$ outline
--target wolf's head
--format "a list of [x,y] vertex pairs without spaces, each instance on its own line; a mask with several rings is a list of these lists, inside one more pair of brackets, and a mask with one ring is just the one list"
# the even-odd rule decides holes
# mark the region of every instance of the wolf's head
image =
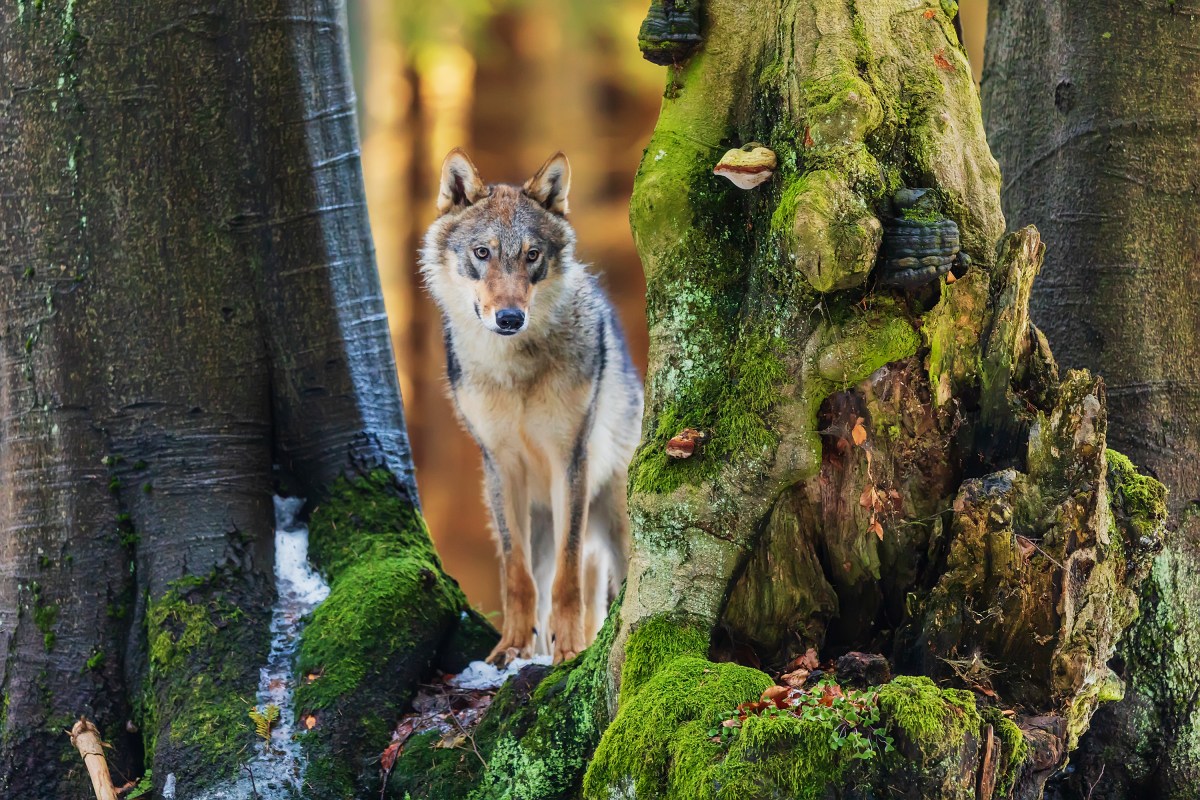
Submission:
[[565,218],[570,180],[570,164],[562,152],[553,156],[522,187],[484,184],[475,166],[463,151],[456,149],[448,154],[442,166],[438,205],[439,217],[426,234],[422,251],[422,270],[429,290],[449,318],[460,324],[476,318],[487,330],[506,337],[518,334],[532,326],[558,302],[574,274],[584,272],[574,259],[574,233]]

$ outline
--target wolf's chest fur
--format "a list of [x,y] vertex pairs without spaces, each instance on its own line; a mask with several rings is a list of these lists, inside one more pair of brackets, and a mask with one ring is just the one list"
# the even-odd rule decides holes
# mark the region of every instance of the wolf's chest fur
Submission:
[[526,471],[531,502],[550,507],[550,485],[557,471],[563,472],[582,444],[589,464],[588,497],[593,497],[602,486],[604,477],[627,464],[637,437],[630,435],[629,416],[641,416],[628,389],[640,392],[636,377],[626,373],[627,355],[623,352],[614,353],[613,331],[601,312],[608,311],[605,298],[585,288],[575,298],[583,302],[567,309],[548,325],[534,325],[528,338],[503,339],[480,329],[478,325],[458,330],[447,320],[446,343],[451,392],[461,417],[482,448],[494,457],[519,459]]

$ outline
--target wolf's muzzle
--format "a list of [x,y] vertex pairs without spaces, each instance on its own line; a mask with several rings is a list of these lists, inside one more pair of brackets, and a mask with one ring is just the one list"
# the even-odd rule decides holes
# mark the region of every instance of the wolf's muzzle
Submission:
[[525,321],[525,313],[519,309],[512,308],[500,309],[495,314],[495,319],[498,330],[498,332],[504,335],[512,335],[520,331],[524,325]]

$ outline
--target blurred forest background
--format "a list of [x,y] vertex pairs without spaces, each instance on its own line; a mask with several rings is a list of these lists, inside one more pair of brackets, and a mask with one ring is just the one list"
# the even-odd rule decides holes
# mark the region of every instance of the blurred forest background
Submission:
[[[420,285],[415,259],[421,235],[432,219],[442,157],[454,146],[464,146],[488,182],[523,183],[554,151],[563,150],[572,163],[571,218],[579,236],[578,254],[601,278],[621,315],[635,363],[644,372],[647,344],[644,308],[645,283],[628,225],[627,206],[636,170],[655,122],[666,76],[665,70],[641,59],[636,34],[650,2],[641,0],[348,0],[352,56],[357,88],[367,199],[425,515],[448,572],[459,580],[472,603],[487,614],[500,610],[498,567],[483,502],[479,451],[460,428],[445,392],[443,349],[439,316]],[[964,35],[977,82],[981,73],[987,0],[962,0],[960,7]]]

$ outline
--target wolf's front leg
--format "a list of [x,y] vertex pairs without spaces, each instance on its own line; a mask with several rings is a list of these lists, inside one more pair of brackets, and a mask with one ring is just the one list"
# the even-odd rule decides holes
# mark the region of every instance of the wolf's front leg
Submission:
[[556,664],[573,658],[587,646],[584,628],[582,587],[581,582],[583,535],[586,528],[588,511],[586,450],[577,447],[565,473],[555,476],[552,488],[552,499],[556,547],[556,571],[551,593],[551,610],[549,622],[553,660]]
[[485,456],[486,491],[488,504],[492,515],[494,531],[499,541],[502,560],[502,584],[504,619],[500,641],[489,656],[487,661],[501,668],[515,658],[532,657],[536,627],[537,591],[531,574],[529,548],[530,508],[524,470],[517,467],[501,467]]

